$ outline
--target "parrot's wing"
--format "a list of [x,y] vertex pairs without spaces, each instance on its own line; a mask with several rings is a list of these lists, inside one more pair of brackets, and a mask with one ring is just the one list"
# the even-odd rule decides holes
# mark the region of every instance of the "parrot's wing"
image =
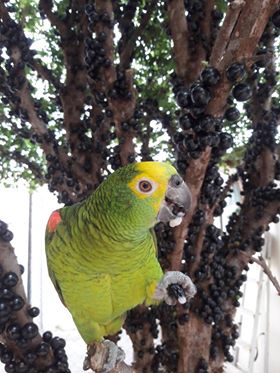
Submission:
[[54,286],[57,292],[62,303],[66,306],[63,297],[61,289],[57,280],[54,272],[49,264],[48,255],[49,251],[48,248],[50,247],[53,237],[54,237],[57,226],[61,221],[61,215],[58,209],[51,214],[51,215],[48,221],[46,229],[45,238],[46,253],[47,259],[48,269],[49,275]]
[[158,253],[157,241],[156,234],[153,228],[151,228],[150,231],[153,239],[156,256]]
[[61,301],[66,308],[66,305],[64,301],[61,289],[57,280],[54,273],[48,265],[48,269],[49,275],[56,290],[58,294]]

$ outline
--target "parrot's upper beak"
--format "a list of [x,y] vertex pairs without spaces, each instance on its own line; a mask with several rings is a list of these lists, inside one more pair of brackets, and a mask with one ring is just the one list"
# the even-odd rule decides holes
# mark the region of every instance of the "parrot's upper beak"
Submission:
[[165,223],[170,222],[170,226],[174,227],[181,223],[183,217],[189,209],[191,205],[191,195],[190,191],[188,187],[183,180],[179,175],[175,174],[170,179],[168,183],[168,187],[166,192],[165,197],[161,205],[158,215],[157,220]]

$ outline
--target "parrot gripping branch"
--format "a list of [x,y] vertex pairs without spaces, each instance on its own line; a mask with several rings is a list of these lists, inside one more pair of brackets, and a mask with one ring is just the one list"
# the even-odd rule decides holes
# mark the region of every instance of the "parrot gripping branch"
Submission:
[[172,284],[168,286],[167,292],[169,297],[172,298],[173,298],[179,301],[179,303],[183,303],[182,304],[186,302],[186,299],[184,289],[178,284]]
[[132,366],[127,365],[123,360],[124,358],[124,352],[119,348],[111,341],[105,340],[100,343],[94,343],[88,346],[87,355],[84,361],[83,368],[85,370],[91,369],[95,372],[100,373],[134,373]]
[[196,293],[196,288],[192,281],[189,277],[182,273],[178,271],[170,271],[165,273],[165,274],[159,283],[157,287],[154,295],[154,299],[159,300],[163,300],[169,305],[175,305],[178,301],[182,304],[186,303],[188,299],[192,298]]
[[[178,271],[163,273],[156,255],[156,243],[153,228],[157,221],[167,223],[187,213],[191,203],[190,191],[173,166],[162,162],[141,162],[122,167],[109,176],[92,195],[81,203],[63,208],[51,214],[46,228],[46,251],[49,274],[62,301],[68,308],[82,337],[89,347],[87,357],[84,363],[84,370],[91,369],[97,372],[104,373],[122,371],[131,369],[123,363],[124,353],[114,342],[102,339],[106,336],[114,334],[120,330],[126,318],[126,313],[137,305],[144,304],[149,306],[164,300],[169,305],[184,303],[196,294],[196,288],[189,277]],[[168,286],[177,284],[182,287],[183,294],[177,291],[178,298],[168,295]],[[69,280],[69,272],[74,275]]]

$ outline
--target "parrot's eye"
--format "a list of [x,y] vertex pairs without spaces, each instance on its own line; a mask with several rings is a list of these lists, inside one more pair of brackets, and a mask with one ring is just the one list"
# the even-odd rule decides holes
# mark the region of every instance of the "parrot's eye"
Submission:
[[140,192],[147,193],[151,192],[153,190],[153,186],[151,182],[147,180],[141,180],[140,182],[139,180],[138,187]]
[[145,180],[143,180],[139,182],[139,187],[140,191],[145,192],[150,192],[152,189],[152,185],[149,181]]

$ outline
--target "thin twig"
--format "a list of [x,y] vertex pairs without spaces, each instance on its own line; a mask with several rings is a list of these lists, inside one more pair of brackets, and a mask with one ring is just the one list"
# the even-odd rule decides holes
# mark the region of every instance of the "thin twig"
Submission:
[[4,148],[4,146],[0,145],[0,153],[1,157],[5,157],[9,159],[14,159],[18,164],[22,164],[26,165],[39,182],[41,183],[46,182],[44,174],[43,176],[43,171],[40,166],[36,163],[32,161],[27,157],[23,155],[20,151],[9,151]]
[[39,3],[39,7],[43,10],[51,24],[53,26],[58,30],[61,36],[65,36],[66,35],[68,31],[67,24],[59,17],[57,13],[52,11],[53,3],[53,1],[44,0],[40,0]]
[[253,257],[251,258],[252,262],[254,262],[256,263],[263,268],[264,273],[268,276],[269,279],[272,283],[276,289],[279,296],[280,296],[280,285],[276,277],[274,276],[273,275],[271,270],[265,260],[260,254],[258,257],[259,258]]
[[42,64],[38,59],[34,59],[32,63],[33,66],[38,73],[38,74],[42,79],[46,80],[50,83],[52,83],[54,87],[58,90],[60,90],[62,87],[62,83],[54,76],[52,71]]

